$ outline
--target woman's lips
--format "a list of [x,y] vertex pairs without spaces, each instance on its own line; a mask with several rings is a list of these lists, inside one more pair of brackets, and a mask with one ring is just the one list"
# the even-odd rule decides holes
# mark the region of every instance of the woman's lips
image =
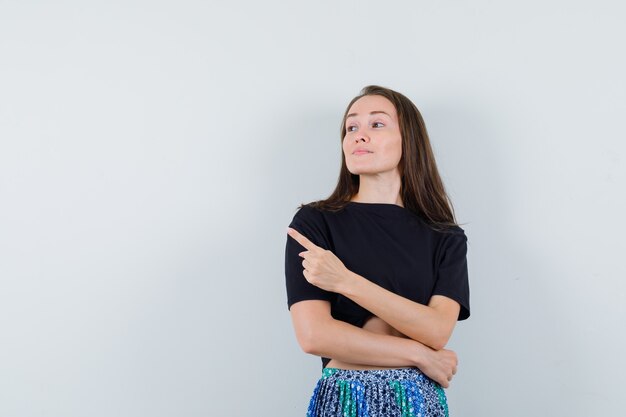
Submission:
[[355,151],[354,154],[357,155],[368,154],[372,152],[367,151]]

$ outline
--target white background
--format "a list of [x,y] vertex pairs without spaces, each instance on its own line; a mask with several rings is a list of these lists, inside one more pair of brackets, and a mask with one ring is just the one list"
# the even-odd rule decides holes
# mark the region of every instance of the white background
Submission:
[[379,84],[403,92],[420,107],[428,128],[442,176],[467,235],[472,317],[458,325],[449,347],[459,352],[460,370],[447,392],[452,416],[556,416],[619,415],[626,407],[623,393],[626,272],[624,258],[626,73],[624,7],[620,1],[389,1],[245,2],[167,1],[38,2],[0,0],[0,416],[303,416],[321,367],[319,359],[299,351],[286,306],[284,279],[285,230],[300,203],[327,197],[335,186],[340,164],[340,118],[348,102],[366,84]]

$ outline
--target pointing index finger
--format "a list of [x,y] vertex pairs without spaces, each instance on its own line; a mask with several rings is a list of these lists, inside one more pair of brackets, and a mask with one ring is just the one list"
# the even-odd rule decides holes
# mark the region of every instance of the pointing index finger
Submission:
[[287,233],[299,243],[308,250],[311,250],[318,247],[306,237],[301,234],[295,229],[288,227],[287,229]]

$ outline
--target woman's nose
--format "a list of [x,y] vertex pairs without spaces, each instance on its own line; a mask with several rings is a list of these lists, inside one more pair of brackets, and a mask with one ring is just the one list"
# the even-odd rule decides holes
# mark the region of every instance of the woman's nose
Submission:
[[355,141],[358,142],[362,140],[364,142],[368,141],[369,139],[370,138],[366,135],[362,133],[357,133],[359,134],[355,135]]

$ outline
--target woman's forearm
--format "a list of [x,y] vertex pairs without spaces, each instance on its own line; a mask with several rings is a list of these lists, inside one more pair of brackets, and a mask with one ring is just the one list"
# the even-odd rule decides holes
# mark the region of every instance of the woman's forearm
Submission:
[[315,355],[339,360],[347,363],[376,366],[389,367],[420,366],[423,359],[428,353],[429,348],[414,340],[407,338],[372,332],[332,317],[330,303],[322,300],[305,300],[292,305],[290,309],[296,337],[300,346],[305,352]]
[[444,348],[453,330],[457,320],[459,308],[457,303],[444,297],[438,296],[433,297],[434,301],[428,306],[415,302],[383,288],[361,276],[349,270],[350,277],[344,282],[348,283],[339,291],[345,296],[382,319],[400,332],[411,338],[437,350]]
[[312,331],[308,336],[298,338],[304,351],[318,356],[331,358],[350,363],[363,365],[396,367],[413,366],[420,367],[427,354],[426,349],[431,349],[416,341],[401,337],[374,333],[342,321],[329,318],[326,322],[320,323],[316,331]]
[[354,364],[387,367],[417,367],[425,374],[443,386],[447,388],[452,377],[456,372],[457,358],[453,351],[445,350],[436,351],[412,339],[375,333],[332,318],[324,327],[323,333],[319,334],[315,341],[311,343],[308,352],[319,356],[332,358],[344,362]]

